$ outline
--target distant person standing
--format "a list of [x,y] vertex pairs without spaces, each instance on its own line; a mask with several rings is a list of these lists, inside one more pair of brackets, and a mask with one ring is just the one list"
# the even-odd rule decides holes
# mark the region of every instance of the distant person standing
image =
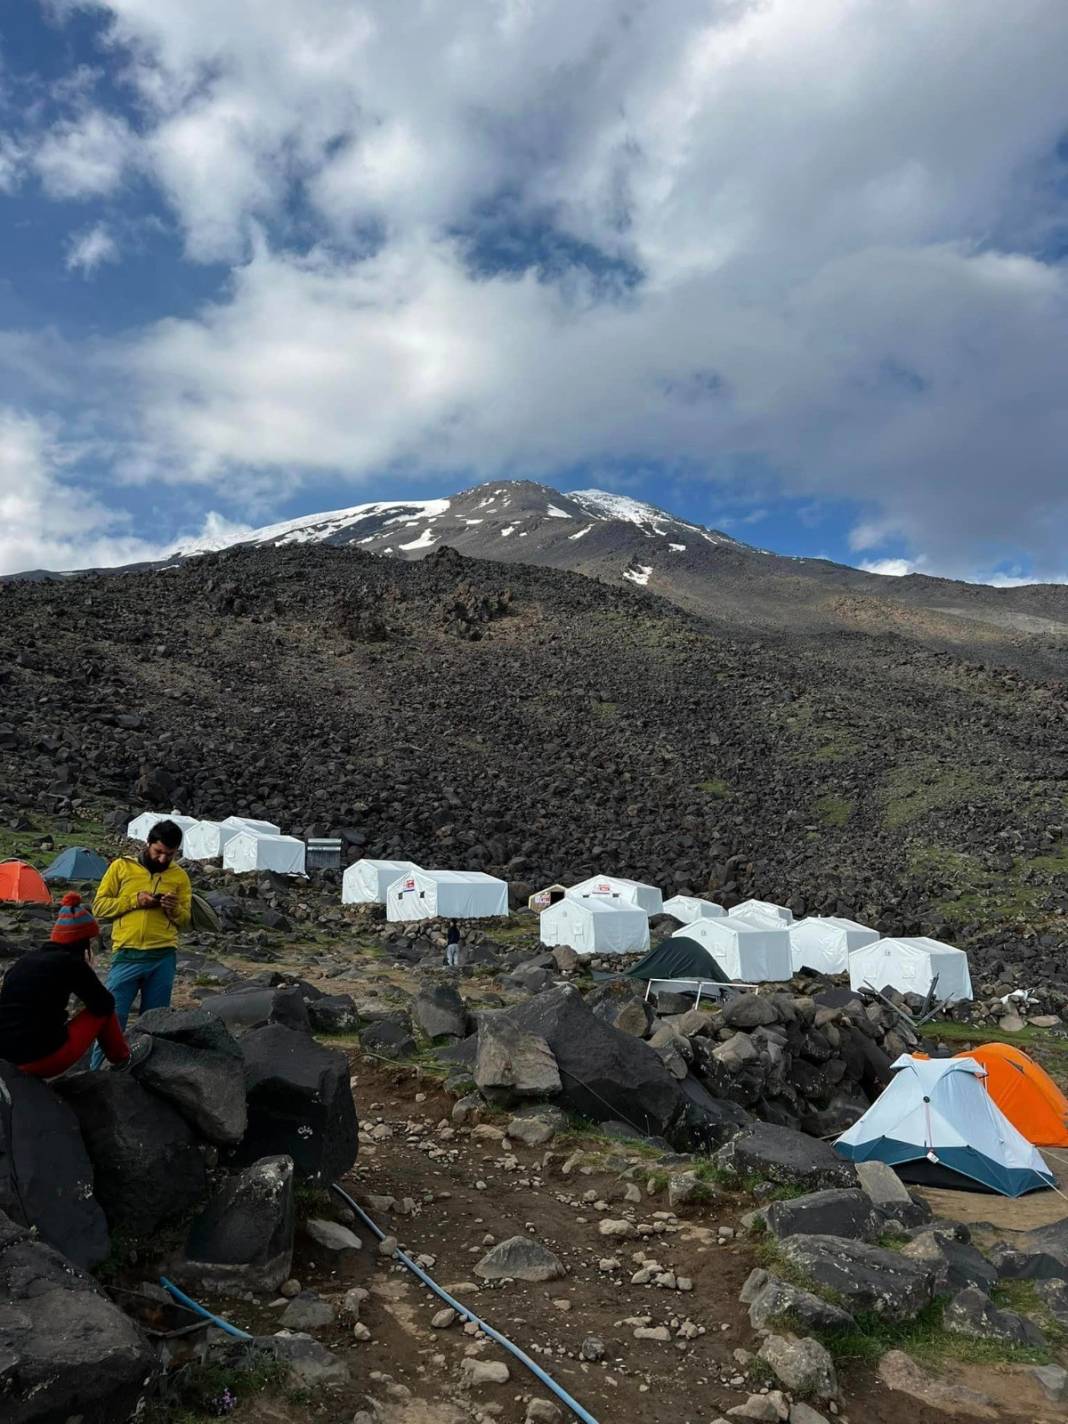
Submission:
[[[23,1073],[45,1079],[59,1076],[77,1063],[94,1042],[116,1070],[126,1070],[147,1058],[153,1044],[146,1034],[129,1046],[114,1011],[114,999],[90,967],[92,940],[99,935],[99,927],[76,891],[65,894],[48,943],[19,957],[7,972],[0,990],[0,1057],[14,1063]],[[72,994],[86,1006],[68,1021],[67,1005]]]
[[449,925],[446,940],[445,967],[457,967],[461,936],[457,920],[453,919]]
[[[140,1013],[170,1005],[175,973],[179,930],[189,923],[191,915],[191,885],[186,871],[174,863],[182,843],[182,831],[173,821],[163,820],[151,828],[140,858],[120,858],[112,862],[99,885],[92,909],[98,919],[111,921],[113,959],[106,986],[114,997],[116,1016],[124,1030],[134,1001],[140,994]],[[92,1067],[98,1067],[104,1054],[98,1049],[94,1051]]]

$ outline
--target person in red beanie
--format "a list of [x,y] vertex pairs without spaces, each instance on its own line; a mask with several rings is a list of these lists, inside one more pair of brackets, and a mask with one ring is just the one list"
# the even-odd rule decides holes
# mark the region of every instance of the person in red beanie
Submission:
[[[58,1076],[75,1064],[96,1040],[114,1069],[124,1072],[148,1056],[152,1042],[147,1035],[129,1045],[116,1016],[113,996],[97,977],[90,964],[92,939],[100,936],[98,924],[75,891],[65,895],[48,943],[19,957],[8,970],[0,987],[0,1057],[13,1063],[26,1073],[43,1079]],[[67,1021],[67,1003],[73,993],[86,1007]]]

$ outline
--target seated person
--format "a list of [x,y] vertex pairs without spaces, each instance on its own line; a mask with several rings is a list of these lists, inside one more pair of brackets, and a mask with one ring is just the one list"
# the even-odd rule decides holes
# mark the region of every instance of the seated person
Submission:
[[[0,1057],[17,1065],[25,1073],[42,1078],[56,1077],[75,1064],[96,1040],[114,1069],[124,1072],[146,1058],[151,1050],[152,1038],[143,1035],[130,1047],[116,1016],[114,999],[90,966],[92,938],[99,936],[99,927],[76,891],[64,895],[59,913],[48,943],[19,957],[7,971],[0,989]],[[86,1007],[68,1021],[67,1004],[73,993]]]

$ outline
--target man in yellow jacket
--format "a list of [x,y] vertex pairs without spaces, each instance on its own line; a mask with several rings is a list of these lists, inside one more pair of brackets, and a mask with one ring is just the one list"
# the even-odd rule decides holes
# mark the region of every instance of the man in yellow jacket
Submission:
[[[191,885],[185,870],[173,863],[181,847],[182,832],[174,822],[165,819],[151,828],[140,859],[120,858],[112,862],[99,884],[93,904],[94,917],[112,922],[113,960],[106,984],[115,1000],[115,1012],[124,1030],[135,998],[140,994],[140,1012],[170,1005],[174,980],[179,929],[189,923],[191,914]],[[92,1067],[97,1067],[104,1057],[98,1048],[93,1054]]]

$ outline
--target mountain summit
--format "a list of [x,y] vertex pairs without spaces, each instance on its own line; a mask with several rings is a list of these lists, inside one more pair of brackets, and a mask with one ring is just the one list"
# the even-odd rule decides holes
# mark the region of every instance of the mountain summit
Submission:
[[638,585],[729,628],[758,632],[821,634],[836,631],[890,634],[926,644],[1022,659],[1032,668],[1062,675],[1068,635],[1068,586],[1042,585],[1002,589],[919,575],[896,578],[869,573],[823,559],[790,557],[755,548],[726,534],[617,493],[593,489],[563,493],[532,480],[482,483],[440,499],[380,501],[282,522],[238,536],[188,545],[179,552],[182,559],[235,546],[267,548],[317,543],[357,547],[369,553],[412,561],[447,546],[468,557],[573,571],[616,585]]

